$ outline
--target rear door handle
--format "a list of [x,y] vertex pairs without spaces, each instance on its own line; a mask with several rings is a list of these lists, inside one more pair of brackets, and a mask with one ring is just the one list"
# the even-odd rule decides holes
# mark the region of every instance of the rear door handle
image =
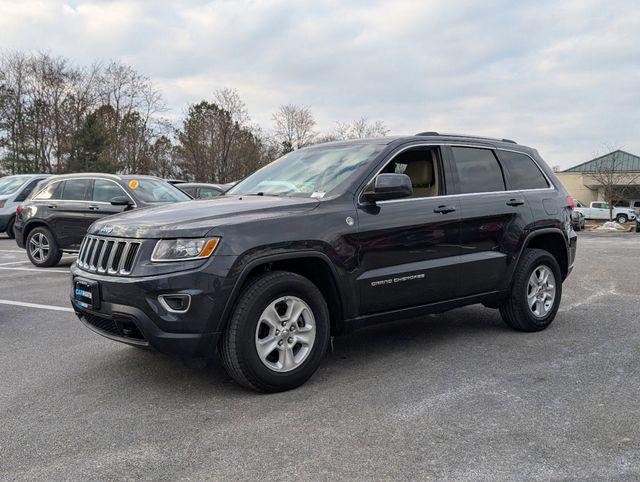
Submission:
[[99,206],[97,205],[90,205],[89,208],[91,210],[99,210]]
[[439,206],[433,210],[434,213],[438,213],[445,214],[456,211],[456,208],[452,206],[442,205],[440,206]]
[[525,203],[524,199],[511,199],[505,203],[507,204],[505,205],[512,206],[519,206],[525,204]]

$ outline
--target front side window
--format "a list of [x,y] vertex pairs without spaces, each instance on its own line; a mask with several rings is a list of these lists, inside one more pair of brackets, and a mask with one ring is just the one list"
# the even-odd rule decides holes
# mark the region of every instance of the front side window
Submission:
[[127,196],[124,190],[117,184],[111,181],[106,180],[102,179],[96,179],[94,182],[93,194],[92,198],[94,202],[110,203],[113,198],[118,197]]
[[505,191],[505,186],[502,171],[500,166],[493,152],[489,149],[485,149],[461,147],[452,147],[452,149],[458,173],[460,186],[460,193],[479,193],[486,192]]
[[127,180],[129,186],[135,197],[146,203],[152,203],[175,202],[190,200],[191,198],[181,190],[163,180],[145,178]]
[[291,152],[262,168],[230,189],[226,194],[235,195],[265,195],[295,197],[312,197],[321,198],[335,190],[369,163],[385,146],[372,144],[325,146],[302,149]]
[[503,165],[506,169],[511,189],[540,189],[549,187],[547,180],[533,160],[528,156],[523,154],[507,151],[500,151],[499,155]]
[[91,183],[91,179],[71,179],[65,181],[61,199],[72,201],[85,201],[90,199]]
[[442,193],[440,189],[440,181],[441,177],[437,153],[437,151],[431,148],[416,148],[405,151],[398,155],[389,162],[380,173],[395,173],[406,174],[411,179],[413,191],[412,197],[429,197],[436,196]]
[[61,199],[64,183],[59,181],[51,183],[44,188],[35,195],[33,199],[38,200]]
[[8,176],[0,179],[0,195],[9,195],[15,192],[26,182],[27,178],[22,176]]

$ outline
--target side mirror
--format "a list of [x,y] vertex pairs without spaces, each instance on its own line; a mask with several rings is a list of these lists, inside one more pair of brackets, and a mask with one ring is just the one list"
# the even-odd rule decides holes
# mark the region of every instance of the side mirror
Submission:
[[405,174],[394,174],[389,173],[385,174],[379,174],[365,189],[363,196],[368,202],[373,203],[379,201],[404,198],[409,197],[413,194],[412,183],[410,177]]
[[133,205],[133,204],[130,198],[126,196],[118,196],[111,199],[110,203],[115,206],[124,206],[129,207]]

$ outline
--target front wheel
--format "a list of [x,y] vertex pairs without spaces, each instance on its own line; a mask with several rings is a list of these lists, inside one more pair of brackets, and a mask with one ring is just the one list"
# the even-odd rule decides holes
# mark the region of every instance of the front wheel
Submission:
[[295,273],[276,271],[259,275],[244,288],[220,343],[220,353],[226,371],[241,385],[262,392],[278,392],[295,388],[309,379],[318,368],[327,349],[330,327],[328,307],[319,289],[309,280]]
[[523,254],[516,268],[512,282],[510,297],[499,310],[503,319],[510,327],[520,331],[533,332],[545,329],[554,319],[560,303],[562,291],[562,280],[560,268],[556,260],[549,252],[538,249],[528,249]]
[[29,234],[26,241],[26,248],[29,259],[35,266],[42,267],[49,267],[57,265],[62,256],[62,252],[58,247],[57,243],[52,233],[46,227],[39,227],[32,230]]
[[616,221],[620,224],[624,224],[628,221],[628,217],[627,216],[623,214],[619,214],[616,218]]

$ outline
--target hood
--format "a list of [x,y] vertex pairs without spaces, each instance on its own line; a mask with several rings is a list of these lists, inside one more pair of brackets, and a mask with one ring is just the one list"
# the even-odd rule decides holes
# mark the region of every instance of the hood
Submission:
[[312,210],[319,204],[316,199],[263,196],[223,196],[209,200],[197,200],[166,204],[138,209],[111,216],[95,222],[89,229],[89,234],[101,234],[118,237],[145,238],[200,237],[206,235],[214,228],[218,226],[278,217]]

